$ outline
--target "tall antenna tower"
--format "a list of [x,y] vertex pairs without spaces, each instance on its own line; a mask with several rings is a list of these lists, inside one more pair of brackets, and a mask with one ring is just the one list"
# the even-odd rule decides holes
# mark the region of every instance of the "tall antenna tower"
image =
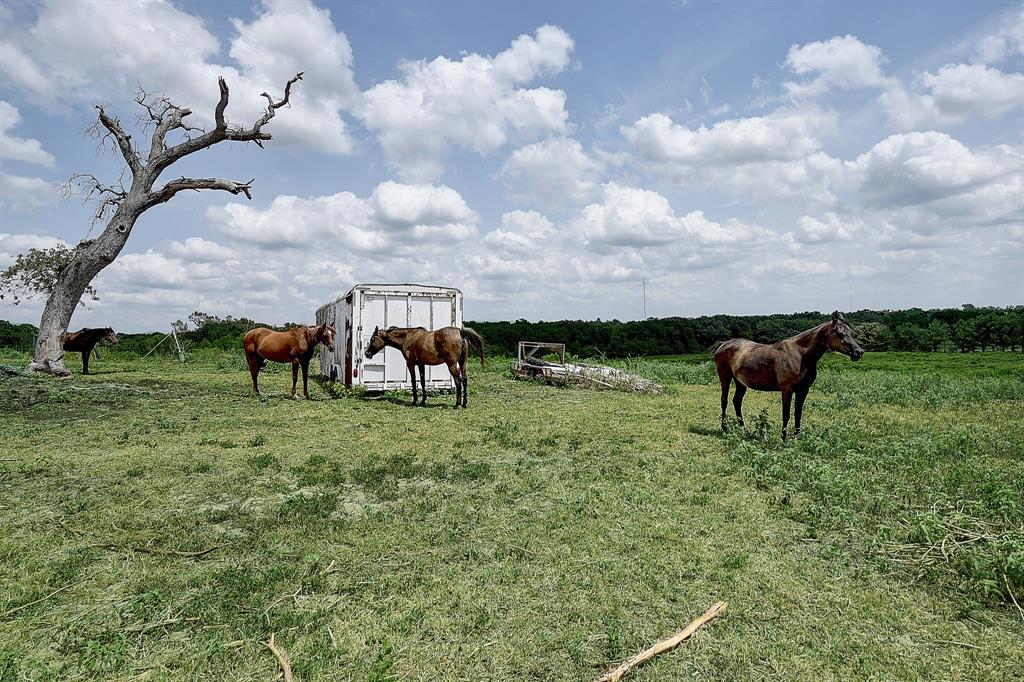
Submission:
[[643,320],[647,320],[646,303],[646,281],[644,278],[642,281],[642,289],[643,311]]

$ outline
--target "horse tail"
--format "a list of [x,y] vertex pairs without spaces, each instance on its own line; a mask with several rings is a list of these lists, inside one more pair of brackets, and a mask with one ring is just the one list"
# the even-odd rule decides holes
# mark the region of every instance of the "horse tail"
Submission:
[[713,355],[717,354],[724,346],[734,339],[728,339],[713,343],[709,350]]
[[481,360],[481,364],[484,368],[486,364],[484,353],[484,348],[485,342],[482,336],[469,327],[463,327],[461,330],[462,338],[470,343],[477,351]]

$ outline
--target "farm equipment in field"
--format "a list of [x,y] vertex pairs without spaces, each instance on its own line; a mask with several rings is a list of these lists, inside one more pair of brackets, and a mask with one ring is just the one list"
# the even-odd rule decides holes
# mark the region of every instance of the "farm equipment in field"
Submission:
[[[533,380],[555,385],[570,384],[593,389],[608,389],[647,393],[661,393],[663,389],[660,385],[652,381],[613,367],[601,365],[581,363],[566,363],[565,358],[565,345],[560,343],[534,342],[524,341],[519,343],[517,359],[510,364],[510,372],[518,379]],[[557,357],[557,361],[545,359]]]

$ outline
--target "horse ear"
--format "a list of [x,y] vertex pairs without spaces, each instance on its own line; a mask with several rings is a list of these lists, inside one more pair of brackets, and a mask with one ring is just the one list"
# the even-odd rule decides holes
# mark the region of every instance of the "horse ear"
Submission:
[[837,322],[840,318],[841,320],[841,315],[839,311],[837,310],[835,311],[834,311],[832,315],[832,320]]

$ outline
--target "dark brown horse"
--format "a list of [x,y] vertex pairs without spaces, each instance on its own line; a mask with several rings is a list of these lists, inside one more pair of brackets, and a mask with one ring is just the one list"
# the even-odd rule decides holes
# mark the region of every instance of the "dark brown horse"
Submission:
[[252,379],[253,389],[257,395],[261,395],[258,385],[258,373],[267,360],[292,364],[293,385],[290,396],[295,400],[298,371],[301,366],[302,371],[304,398],[311,399],[308,390],[308,366],[318,343],[324,344],[330,352],[334,353],[334,327],[328,324],[314,326],[302,326],[279,332],[261,327],[256,328],[246,333],[243,342],[246,357]]
[[96,345],[103,341],[114,345],[118,344],[118,338],[112,328],[84,328],[76,332],[66,332],[63,338],[63,351],[82,352],[83,374],[89,375],[89,359]]
[[799,436],[803,404],[809,389],[816,377],[817,363],[826,352],[833,351],[847,355],[856,362],[865,353],[853,338],[853,331],[840,312],[835,311],[830,320],[796,336],[771,344],[762,344],[743,339],[731,339],[718,345],[714,352],[714,359],[721,384],[722,429],[726,431],[726,415],[730,382],[734,380],[736,385],[733,401],[738,423],[743,428],[741,405],[747,388],[763,391],[782,391],[782,439],[786,442],[791,400],[796,395],[795,416],[795,435]]
[[426,383],[425,366],[446,364],[455,382],[456,390],[455,407],[467,408],[468,394],[468,353],[471,345],[478,352],[482,366],[485,366],[484,339],[471,328],[446,327],[432,332],[421,327],[413,328],[390,327],[384,331],[376,327],[364,355],[370,359],[388,345],[402,352],[412,379],[413,405],[417,405],[416,370],[418,366],[423,395],[421,404],[426,405]]

